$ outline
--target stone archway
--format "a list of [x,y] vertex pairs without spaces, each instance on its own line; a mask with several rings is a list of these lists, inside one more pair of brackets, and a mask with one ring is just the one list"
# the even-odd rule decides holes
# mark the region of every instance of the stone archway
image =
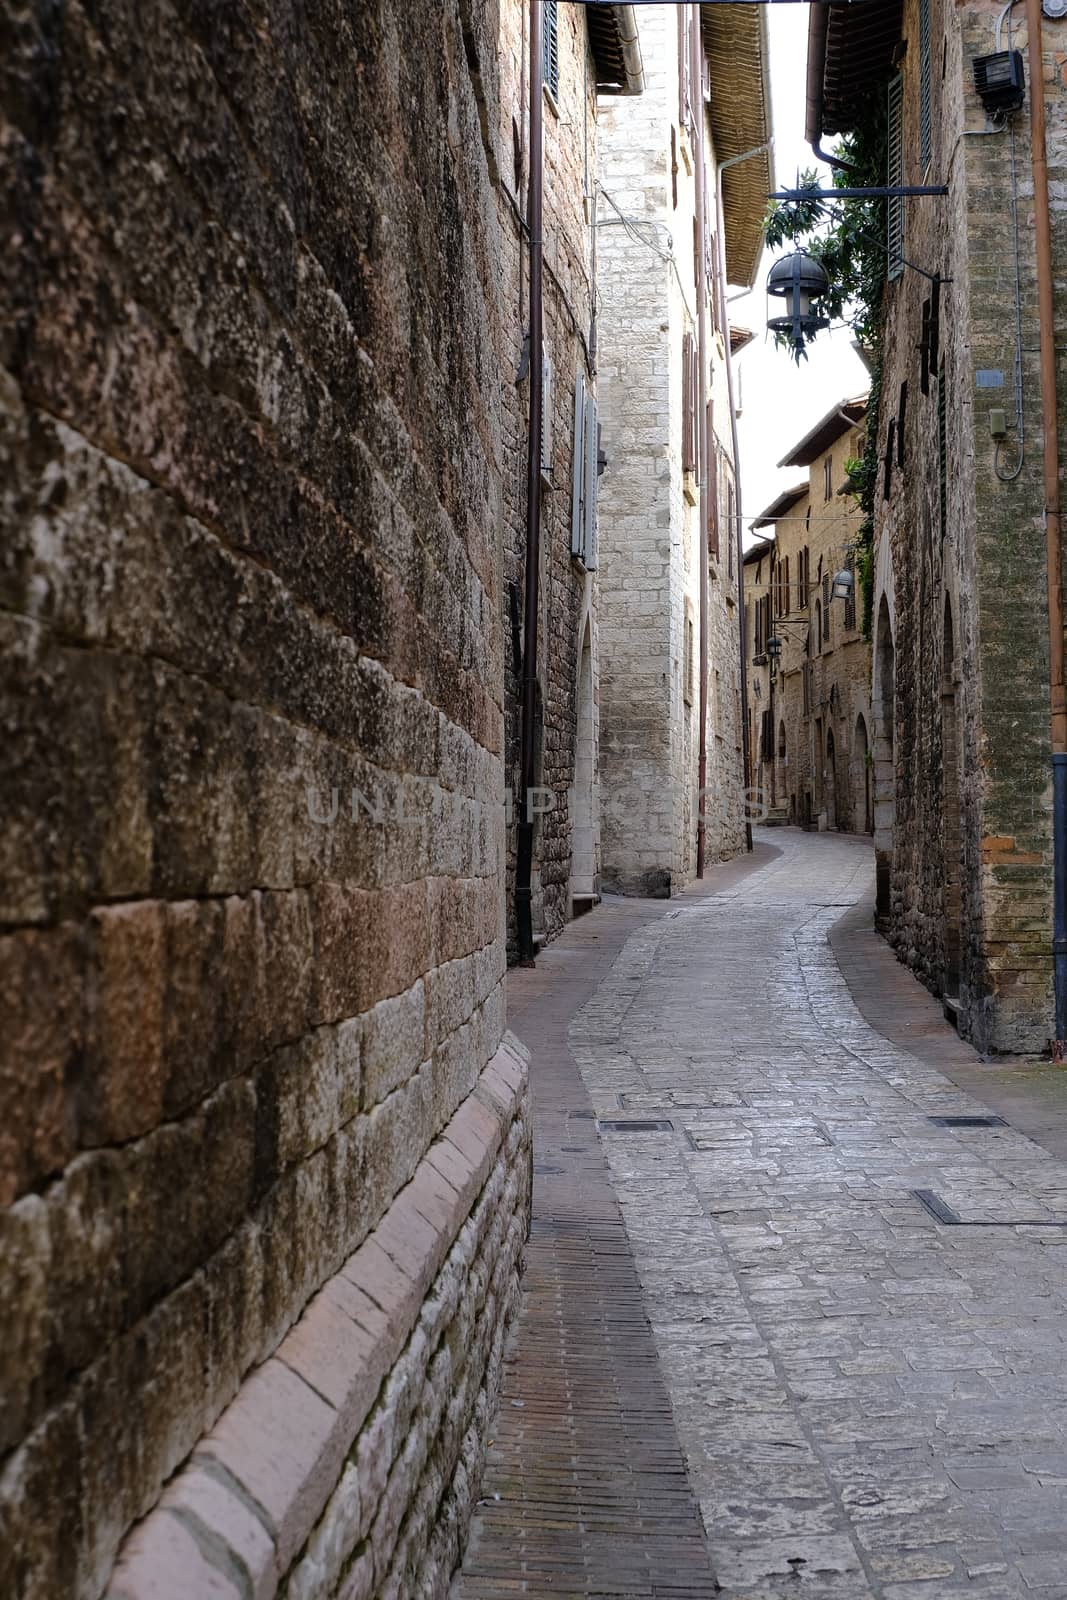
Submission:
[[883,593],[879,609],[875,640],[874,677],[874,709],[875,731],[874,756],[874,837],[876,856],[876,916],[887,919],[891,911],[891,879],[896,797],[895,647],[887,597]]
[[951,600],[945,595],[941,696],[942,724],[942,806],[944,873],[943,943],[944,947],[944,993],[947,1002],[959,998],[961,969],[962,867],[961,859],[962,839],[959,771],[960,749],[955,637]]

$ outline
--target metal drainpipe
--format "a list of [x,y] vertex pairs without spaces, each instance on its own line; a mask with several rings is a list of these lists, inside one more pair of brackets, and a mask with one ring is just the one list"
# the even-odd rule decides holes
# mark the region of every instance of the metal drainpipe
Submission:
[[1051,1042],[1053,1059],[1062,1061],[1067,1053],[1067,696],[1064,671],[1064,617],[1058,445],[1058,419],[1051,226],[1049,198],[1042,44],[1041,0],[1026,0],[1030,85],[1031,154],[1034,185],[1035,232],[1040,336],[1040,366],[1044,445],[1044,478],[1049,646],[1050,724],[1053,782],[1054,915],[1053,942],[1055,1006],[1055,1033]]
[[535,954],[532,919],[533,819],[530,812],[531,791],[535,784],[538,610],[540,562],[541,466],[543,399],[543,306],[542,302],[543,226],[543,70],[542,11],[540,0],[530,0],[530,121],[528,222],[530,283],[529,351],[530,404],[529,415],[525,582],[523,636],[520,777],[520,804],[516,837],[516,920],[520,964],[532,967]]
[[708,467],[710,443],[708,436],[707,376],[708,342],[707,331],[706,228],[705,114],[702,87],[702,40],[699,9],[691,6],[688,42],[690,54],[690,77],[697,101],[695,153],[696,218],[699,243],[696,266],[698,371],[699,503],[700,531],[698,546],[700,563],[699,712],[698,805],[696,854],[696,877],[702,879],[705,871],[706,841],[705,791],[707,782],[707,729],[709,650],[709,624]]

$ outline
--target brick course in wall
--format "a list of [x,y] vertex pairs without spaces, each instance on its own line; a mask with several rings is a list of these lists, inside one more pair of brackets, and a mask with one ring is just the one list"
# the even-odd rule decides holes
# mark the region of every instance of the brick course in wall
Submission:
[[[357,1485],[373,1527],[357,1526],[347,1593],[395,1594],[416,1570],[439,1587],[465,1526],[526,1207],[522,1062],[516,1065],[488,1171],[453,1217],[466,1255],[447,1278],[458,1304],[405,1379],[425,1417],[425,1441],[376,1493],[359,1417],[287,1375],[286,1359],[322,1320],[359,1344],[385,1393],[454,1241],[440,1217],[405,1238],[409,1327],[352,1318],[336,1301],[397,1239],[391,1216],[460,1118],[475,1115],[503,1035],[504,643],[501,550],[508,440],[497,375],[503,323],[496,165],[498,6],[491,0],[327,7],[310,19],[206,7],[141,9],[113,0],[9,17],[0,72],[0,170],[10,234],[0,271],[0,497],[3,506],[4,824],[0,849],[0,982],[6,1014],[0,1069],[0,1247],[8,1267],[0,1297],[0,1593],[23,1600],[87,1600],[105,1591],[119,1548],[141,1563],[123,1593],[160,1593],[154,1573],[183,1573],[184,1593],[215,1593],[230,1557],[201,1528],[223,1464],[172,1477],[197,1447],[293,1403],[320,1450],[305,1485],[281,1485],[269,1532],[239,1492],[227,1547],[274,1592],[340,1482]],[[442,1352],[471,1336],[467,1363],[441,1419]],[[169,1481],[185,1509],[128,1537]],[[436,1503],[448,1510],[436,1555],[429,1530]]]

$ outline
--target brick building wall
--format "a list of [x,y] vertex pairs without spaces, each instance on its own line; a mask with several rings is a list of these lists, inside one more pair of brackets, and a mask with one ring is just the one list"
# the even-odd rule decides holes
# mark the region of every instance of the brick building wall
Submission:
[[[542,504],[538,658],[540,701],[538,796],[533,879],[534,933],[551,940],[570,920],[575,887],[587,902],[598,890],[597,759],[598,649],[594,578],[570,553],[576,384],[580,375],[590,394],[596,390],[589,340],[592,318],[592,236],[589,214],[597,161],[596,78],[583,6],[565,1],[557,7],[558,84],[544,95],[544,343],[552,371],[548,399],[551,472],[545,476]],[[502,284],[511,315],[505,321],[500,358],[505,412],[504,565],[507,649],[505,700],[508,780],[518,809],[522,690],[511,618],[521,619],[525,579],[528,382],[521,377],[524,334],[529,325],[527,244],[522,228],[527,198],[529,7],[524,0],[503,0],[500,18],[501,89],[496,137]],[[514,952],[515,827],[508,829],[509,945]],[[586,860],[582,885],[574,884],[576,846]]]
[[3,1065],[0,1069],[3,1429],[0,1445],[0,1593],[23,1600],[206,1594],[442,1594],[471,1509],[530,1199],[524,1061],[503,1034],[503,598],[500,542],[511,441],[495,380],[501,344],[500,235],[488,130],[498,124],[495,0],[383,0],[290,20],[231,8],[140,9],[112,1],[17,12],[4,35],[1,139],[9,244],[0,269],[4,636]]
[[[685,337],[696,338],[695,164],[688,133],[681,128],[678,10],[657,5],[639,13],[647,86],[639,103],[601,103],[602,184],[598,234],[600,401],[607,463],[600,494],[601,765],[604,884],[625,893],[670,895],[695,874],[699,737],[700,534],[698,477],[683,471],[683,366]],[[733,477],[726,359],[717,279],[712,282],[714,332],[708,377],[715,422],[712,443],[717,471],[712,509],[718,558],[710,566],[707,816],[707,859],[725,859],[744,846],[736,568],[727,532]],[[714,226],[714,180],[708,193]]]
[[[835,419],[832,413],[824,438],[786,458],[786,464],[807,468],[808,483],[783,496],[780,513],[770,508],[764,519],[773,527],[773,541],[746,581],[746,641],[751,665],[749,689],[750,726],[763,800],[775,820],[860,833],[874,830],[873,720],[870,695],[872,650],[863,633],[863,607],[858,582],[854,604],[827,598],[834,573],[846,567],[862,518],[854,498],[840,493],[847,481],[846,462],[861,459],[864,423],[857,417]],[[773,630],[783,646],[773,679],[765,649],[757,656],[756,607],[769,596]],[[764,714],[770,718],[770,752],[761,736]]]
[[[904,255],[947,280],[941,291],[940,368],[922,395],[918,336],[929,283],[908,270],[887,288],[882,457],[891,418],[899,441],[901,384],[908,383],[902,454],[879,508],[874,693],[879,716],[881,914],[898,953],[931,988],[954,999],[962,1028],[982,1049],[1041,1049],[1051,1032],[1051,771],[1049,757],[1045,555],[1029,121],[1025,107],[1007,133],[988,125],[972,84],[972,59],[994,50],[997,6],[932,2],[932,172],[951,189],[945,201],[905,203]],[[1054,197],[1067,161],[1061,35],[1048,24],[1045,42],[1050,174]],[[902,68],[905,182],[920,181],[920,53],[909,51]],[[1016,238],[1021,291],[1024,460],[1013,477],[1020,437],[1015,404]],[[997,459],[1009,482],[998,479],[988,413],[1004,409],[1010,430]],[[1053,199],[1054,253],[1060,262],[1067,247],[1067,221],[1061,200]],[[904,12],[904,34],[919,38],[919,0],[909,0]],[[1012,43],[1025,51],[1025,30],[1016,22]]]

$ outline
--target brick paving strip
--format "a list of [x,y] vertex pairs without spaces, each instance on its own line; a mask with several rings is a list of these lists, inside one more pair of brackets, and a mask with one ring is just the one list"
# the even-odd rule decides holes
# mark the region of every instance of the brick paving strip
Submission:
[[[704,1600],[716,1593],[699,1508],[690,1486],[638,1274],[585,1087],[567,1042],[572,1019],[608,973],[633,930],[677,916],[677,903],[613,901],[571,928],[539,958],[537,970],[510,975],[508,1024],[532,1050],[535,1141],[534,1211],[522,1310],[507,1362],[500,1405],[468,1551],[452,1592],[456,1600],[503,1600],[510,1595]],[[753,859],[717,869],[715,891],[737,883],[775,854],[765,845]]]

